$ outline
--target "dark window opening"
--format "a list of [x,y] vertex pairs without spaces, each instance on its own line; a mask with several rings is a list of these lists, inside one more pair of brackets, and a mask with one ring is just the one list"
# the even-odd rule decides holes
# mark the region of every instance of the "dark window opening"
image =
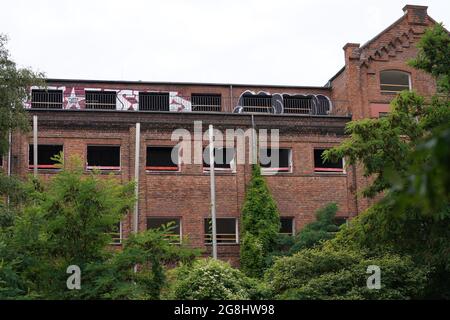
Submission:
[[201,111],[220,112],[221,110],[221,95],[219,94],[192,94],[191,97],[192,111]]
[[284,148],[282,149],[270,148],[268,149],[260,149],[260,153],[259,158],[261,168],[265,171],[288,172],[290,172],[292,167],[291,162],[291,149]]
[[404,90],[410,90],[410,77],[408,73],[402,71],[392,70],[380,71],[380,84],[381,92],[386,93],[398,93]]
[[[157,171],[179,171],[178,164],[178,148],[174,147],[161,147],[147,146],[146,165],[146,170]],[[176,159],[172,159],[172,152],[174,152],[174,157],[176,154]]]
[[63,90],[57,90],[33,89],[31,93],[31,108],[42,108],[59,109],[63,109]]
[[85,95],[86,109],[115,110],[116,108],[116,91],[85,91]]
[[291,217],[281,217],[280,220],[281,227],[280,228],[280,234],[293,235],[294,235],[294,226],[293,221],[295,220]]
[[[214,148],[214,170],[232,170],[234,164],[235,152],[234,148]],[[210,170],[210,162],[209,147],[205,147],[203,154],[203,166],[204,170]]]
[[340,226],[346,224],[347,224],[347,217],[335,217],[334,219],[334,223],[336,226]]
[[4,156],[0,155],[0,167],[4,166],[3,165],[3,157]]
[[181,243],[181,222],[180,218],[173,218],[147,217],[147,229],[157,229],[165,232],[165,236],[173,243]]
[[[38,145],[38,149],[37,166],[38,169],[57,169],[57,160],[51,159],[60,154],[63,150],[63,145]],[[30,143],[29,148],[29,168],[32,169],[34,168],[34,145]]]
[[344,160],[340,159],[337,161],[327,161],[323,160],[322,156],[323,152],[327,149],[314,149],[314,158],[315,172],[343,172],[343,161]]
[[283,99],[284,113],[291,114],[310,114],[312,110],[313,106],[313,97],[311,96],[301,96],[297,97],[293,96],[285,96]]
[[[237,219],[233,218],[216,218],[216,236],[218,244],[234,244],[238,243],[237,232]],[[205,244],[212,244],[212,221],[209,217],[204,220]]]
[[242,102],[243,110],[244,112],[255,113],[273,113],[274,111],[272,105],[272,96],[268,95],[261,96],[255,95],[245,95],[243,96],[242,97]]
[[89,170],[93,169],[108,170],[120,170],[120,146],[87,146],[87,169]]
[[169,104],[169,93],[149,92],[150,93],[140,92],[139,95],[139,110],[152,111],[170,111]]

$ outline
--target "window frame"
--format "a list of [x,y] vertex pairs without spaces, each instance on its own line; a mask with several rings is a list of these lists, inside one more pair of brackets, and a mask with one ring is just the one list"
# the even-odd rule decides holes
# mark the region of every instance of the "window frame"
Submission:
[[[57,167],[57,164],[45,165],[40,165],[39,162],[39,155],[38,158],[38,171],[58,171],[62,169]],[[31,151],[32,149],[34,153],[34,144],[32,143],[28,143],[28,170],[34,170],[34,164],[32,160],[30,164]],[[39,144],[38,142],[38,156],[39,154],[39,147],[42,146],[59,146],[63,149],[59,152],[64,152],[64,144],[62,143],[58,144],[50,143],[45,143]]]
[[[144,111],[163,112],[170,112],[171,99],[169,91],[152,91],[148,92],[144,91],[139,91],[138,94],[138,103],[137,110],[140,111]],[[164,110],[163,108],[153,109],[142,109],[141,107],[143,103],[144,99],[143,99],[145,96],[150,97],[155,96],[161,96],[159,97],[162,102],[162,97],[167,98],[167,110],[164,105]]]
[[[109,244],[114,246],[118,246],[122,245],[123,239],[123,228],[122,221],[119,221],[119,232],[110,232],[110,233],[112,236],[112,242]],[[116,236],[116,238],[113,236],[118,234],[120,236],[117,238]],[[115,239],[118,239],[117,243],[115,240]]]
[[[117,110],[117,104],[118,96],[117,91],[111,90],[94,90],[90,89],[86,90],[85,88],[84,92],[85,100],[85,109],[90,110]],[[87,94],[101,94],[114,95],[114,104],[97,103],[93,103],[93,102],[88,103]],[[92,107],[92,105],[97,106],[101,105],[106,106],[111,106],[111,108],[106,108]]]
[[[397,94],[404,90],[408,90],[411,91],[412,89],[412,80],[411,73],[403,70],[393,69],[387,69],[385,70],[381,70],[379,73],[378,79],[379,83],[379,87],[380,93],[385,94]],[[408,76],[408,89],[405,88],[405,85],[394,84],[382,83],[381,77],[383,72],[396,72],[400,73],[405,74]],[[403,87],[404,89],[397,91],[390,90],[386,90],[382,89],[383,86],[398,87]]]
[[[179,172],[181,171],[180,158],[180,149],[175,145],[176,146],[158,145],[148,145],[147,144],[146,149],[145,172],[149,173],[153,173],[157,172],[164,173],[174,173]],[[168,169],[170,168],[174,168],[176,167],[168,166],[148,166],[147,160],[148,158],[148,154],[149,148],[168,148],[172,149],[177,148],[177,164],[176,169]],[[157,169],[157,168],[161,168],[162,169]]]
[[[192,111],[197,112],[222,112],[222,94],[220,93],[191,93],[190,99],[191,101],[191,105]],[[218,99],[219,103],[220,104],[214,105],[216,104],[194,104],[194,98],[209,98]],[[204,107],[212,109],[218,107],[218,110],[194,110],[194,106],[197,107]]]
[[[120,144],[119,145],[115,144],[110,145],[100,144],[87,144],[86,147],[86,161],[85,170],[88,171],[99,170],[102,172],[120,172],[122,169],[122,148]],[[118,147],[119,149],[119,166],[89,166],[88,163],[88,151],[89,147]]]
[[[223,172],[236,173],[236,167],[237,169],[236,162],[236,155],[237,157],[236,151],[237,153],[236,148],[223,146],[224,147],[214,147],[214,149],[233,149],[233,158],[230,162],[230,167],[228,168],[222,168],[214,166],[214,172]],[[205,154],[205,150],[210,146],[204,146],[202,150],[202,169],[204,173],[207,173],[211,171],[210,166],[205,166],[206,162],[203,156]],[[225,155],[226,157],[226,153],[225,151]]]
[[[323,151],[333,148],[331,147],[313,147],[313,163],[314,173],[317,174],[346,174],[345,163],[345,158],[342,158],[342,169],[338,168],[330,168],[320,167],[316,167],[315,155],[315,151],[318,150],[323,150]],[[318,170],[318,169],[322,169],[323,170]]]
[[[30,100],[30,108],[33,109],[54,109],[58,110],[60,109],[64,109],[64,90],[60,89],[53,89],[37,88],[33,88],[35,89],[31,89]],[[33,92],[38,92],[36,91],[45,92],[48,94],[51,92],[61,94],[61,101],[59,102],[48,102],[50,101],[44,102],[33,102]],[[45,107],[33,107],[33,103],[37,104],[48,105]],[[50,105],[58,105],[58,107],[50,107]]]
[[[216,230],[217,228],[217,221],[222,220],[235,220],[235,238],[233,241],[225,242],[220,242],[218,238],[217,241],[217,245],[238,245],[240,240],[239,237],[239,218],[231,217],[217,217],[216,220]],[[213,219],[210,217],[205,217],[203,220],[203,241],[204,245],[209,246],[213,245],[212,244],[212,229],[210,234],[205,232],[207,221]],[[221,234],[217,233],[217,236],[222,235],[232,235],[230,234]],[[208,235],[211,240],[208,243]]]
[[[280,216],[280,227],[279,234],[293,236],[295,236],[295,217],[291,216]],[[284,219],[290,219],[292,224],[291,229],[292,229],[290,233],[285,233],[281,232],[281,220]]]
[[[277,174],[281,173],[282,174],[289,174],[293,173],[293,148],[291,147],[282,147],[274,148],[270,147],[268,148],[259,148],[258,153],[259,151],[258,157],[258,161],[261,168],[261,174],[277,173]],[[288,150],[288,170],[286,171],[284,170],[280,171],[279,169],[283,168],[282,167],[276,168],[266,167],[262,167],[260,161],[261,157],[260,157],[262,149],[273,149],[284,150]]]
[[[165,219],[169,220],[168,222],[174,221],[178,221],[179,227],[179,234],[175,236],[179,237],[178,238],[178,241],[176,241],[170,240],[170,235],[169,234],[165,235],[171,244],[182,244],[183,240],[183,230],[182,217],[178,216],[146,216],[146,230],[154,229],[158,229],[156,228],[149,228],[148,225],[148,221],[151,219]],[[160,226],[157,228],[160,228],[161,224]]]

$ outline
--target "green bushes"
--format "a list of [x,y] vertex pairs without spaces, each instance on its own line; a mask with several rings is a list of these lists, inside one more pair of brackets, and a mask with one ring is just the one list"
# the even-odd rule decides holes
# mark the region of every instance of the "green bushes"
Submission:
[[[416,298],[426,285],[428,272],[425,268],[414,265],[410,257],[386,254],[379,257],[371,257],[366,253],[343,248],[339,250],[325,246],[318,248],[302,250],[291,257],[284,257],[277,260],[274,265],[266,274],[266,279],[277,299],[407,299]],[[371,264],[381,267],[381,289],[367,289],[367,278],[371,275],[366,273],[367,269]]]
[[252,177],[246,195],[242,213],[242,244],[240,249],[241,257],[241,270],[247,275],[253,277],[261,277],[267,265],[270,255],[274,248],[280,227],[279,215],[277,207],[275,202],[271,195],[265,180],[261,175],[259,166],[255,165],[252,170]]
[[220,300],[253,299],[260,299],[268,296],[268,292],[266,288],[256,280],[247,277],[240,271],[231,267],[228,263],[219,260],[209,259],[202,259],[195,262],[192,267],[183,266],[172,271],[174,279],[167,297],[173,299],[203,300],[207,299]]

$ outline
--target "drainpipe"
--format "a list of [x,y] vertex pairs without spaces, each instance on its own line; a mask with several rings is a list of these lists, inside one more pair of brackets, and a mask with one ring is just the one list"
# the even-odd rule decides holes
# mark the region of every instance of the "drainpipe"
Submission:
[[34,164],[33,170],[34,178],[37,178],[38,172],[38,118],[35,114],[33,117],[33,152],[34,150],[33,157],[33,166]]
[[234,110],[233,105],[233,87],[234,86],[230,85],[230,112],[232,112]]
[[215,162],[214,151],[214,138],[213,125],[209,125],[209,151],[210,173],[210,181],[211,203],[211,209],[212,231],[212,250],[213,258],[217,260],[217,244],[216,223],[216,216],[215,181],[215,165],[214,160]]
[[133,220],[133,230],[135,234],[137,234],[139,229],[138,227],[139,219],[139,183],[140,153],[140,123],[136,123],[135,149],[135,204]]
[[[7,174],[9,178],[11,175],[11,158],[12,158],[11,154],[12,146],[11,148],[12,140],[12,132],[13,131],[9,130],[8,143],[9,147],[8,145],[8,167]],[[7,199],[7,203],[9,206],[10,201],[10,197],[8,193]]]

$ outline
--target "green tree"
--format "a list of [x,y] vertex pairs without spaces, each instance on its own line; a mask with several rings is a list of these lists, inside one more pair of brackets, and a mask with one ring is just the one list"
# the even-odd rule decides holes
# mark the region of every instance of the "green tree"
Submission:
[[274,249],[280,228],[280,219],[277,207],[264,178],[261,175],[261,171],[259,165],[254,165],[252,169],[252,175],[250,184],[247,190],[242,213],[242,229],[240,253],[241,270],[247,275],[253,277],[261,277],[269,262],[271,253]]
[[402,92],[391,102],[391,112],[387,117],[379,119],[369,119],[351,122],[346,128],[350,138],[336,148],[329,150],[324,156],[329,159],[345,156],[350,164],[362,164],[366,175],[373,179],[364,192],[364,196],[373,197],[382,194],[383,200],[370,208],[359,216],[332,241],[336,249],[344,245],[359,249],[363,248],[379,254],[390,252],[409,255],[416,264],[425,266],[432,270],[427,288],[423,291],[423,297],[449,298],[450,286],[450,212],[448,188],[448,125],[450,121],[450,111],[448,77],[450,70],[448,59],[450,55],[449,35],[441,25],[437,25],[425,33],[418,45],[419,54],[410,64],[432,74],[439,85],[439,93],[429,101],[413,92]]
[[7,43],[7,37],[0,33],[0,155],[7,153],[9,142],[9,131],[17,129],[28,131],[29,123],[28,115],[24,109],[24,101],[29,100],[30,90],[30,86],[43,84],[43,74],[34,72],[28,68],[18,68],[15,62],[11,59],[8,51],[6,47]]

